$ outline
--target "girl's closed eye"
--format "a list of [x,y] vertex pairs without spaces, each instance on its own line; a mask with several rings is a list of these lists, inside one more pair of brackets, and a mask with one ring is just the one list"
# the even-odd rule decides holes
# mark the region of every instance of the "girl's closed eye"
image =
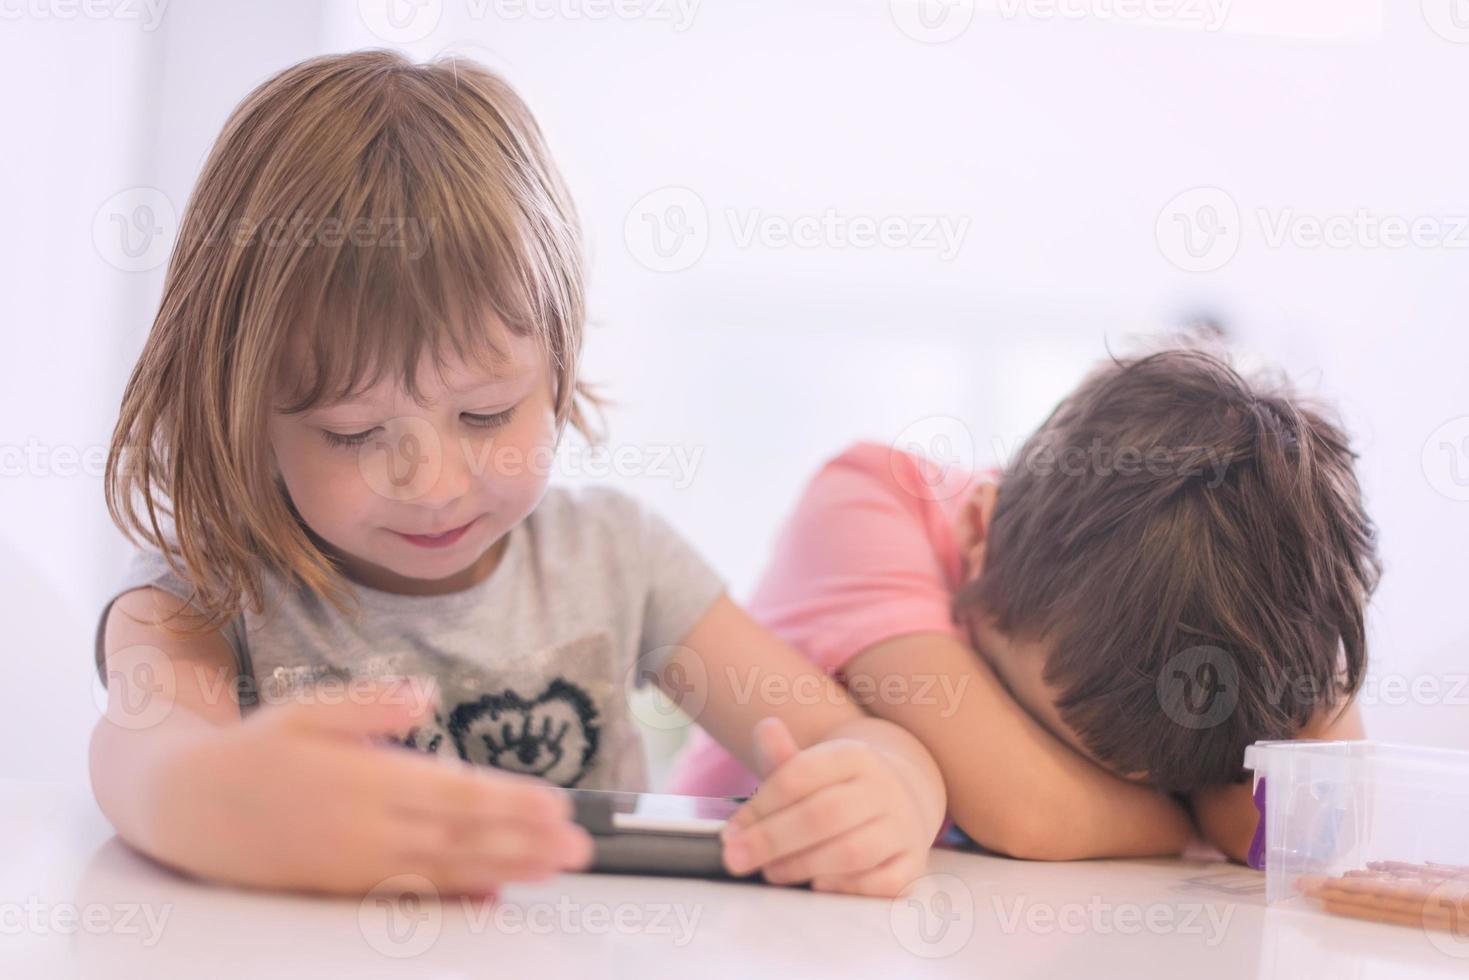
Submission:
[[[462,413],[461,417],[473,428],[496,428],[509,423],[514,416],[516,405],[509,408],[495,413]],[[325,429],[320,430],[323,437],[333,447],[358,447],[365,443],[382,426],[375,427],[355,433],[340,433]]]
[[472,426],[482,428],[494,428],[508,423],[514,415],[517,406],[513,406],[500,412],[488,414],[462,413],[465,420]]
[[323,437],[329,444],[335,447],[353,447],[362,445],[380,426],[357,433],[344,434],[324,429],[319,430]]

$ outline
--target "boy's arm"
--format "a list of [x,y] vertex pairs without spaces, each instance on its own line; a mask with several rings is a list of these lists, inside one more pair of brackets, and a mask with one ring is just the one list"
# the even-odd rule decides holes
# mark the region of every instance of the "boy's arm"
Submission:
[[901,725],[924,744],[938,764],[947,786],[950,814],[965,833],[986,848],[1020,858],[1051,860],[1178,854],[1194,835],[1185,809],[1159,790],[1112,775],[1059,740],[1016,702],[979,655],[956,638],[934,633],[914,633],[880,642],[856,654],[843,669],[849,688],[872,693],[862,699],[867,711]]
[[[783,882],[811,881],[817,889],[892,895],[924,871],[928,850],[943,822],[946,804],[942,776],[921,743],[899,726],[865,714],[836,682],[723,595],[699,621],[658,674],[658,685],[747,767],[766,778],[753,799],[732,819],[731,836],[726,837],[726,859],[736,873],[759,868],[769,880]],[[730,857],[737,837],[745,859]]]
[[[1246,861],[1258,824],[1258,812],[1254,804],[1251,781],[1240,783],[1207,787],[1192,794],[1191,800],[1200,832],[1205,839],[1235,861]],[[1353,701],[1333,717],[1324,713],[1300,734],[1301,739],[1349,740],[1365,738],[1365,731],[1358,707]]]

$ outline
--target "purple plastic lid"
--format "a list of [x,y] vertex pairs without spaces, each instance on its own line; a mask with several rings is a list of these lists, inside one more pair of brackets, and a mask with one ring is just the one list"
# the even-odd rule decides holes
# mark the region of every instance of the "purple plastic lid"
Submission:
[[1255,833],[1247,857],[1248,866],[1257,870],[1264,870],[1266,846],[1265,838],[1266,818],[1266,779],[1262,776],[1258,776],[1254,790],[1253,799],[1259,817]]

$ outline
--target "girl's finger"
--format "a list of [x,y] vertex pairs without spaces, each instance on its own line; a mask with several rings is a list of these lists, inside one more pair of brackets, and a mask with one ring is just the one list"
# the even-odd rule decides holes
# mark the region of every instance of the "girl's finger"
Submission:
[[855,780],[821,788],[798,802],[752,824],[732,830],[723,837],[726,863],[732,873],[743,874],[818,845],[879,816],[869,797]]
[[568,823],[571,817],[571,804],[565,793],[545,782],[468,764],[449,765],[430,757],[375,748],[368,748],[356,753],[361,777],[394,787],[392,810],[428,816],[463,817],[541,825]]
[[538,855],[516,855],[488,858],[481,854],[433,852],[410,848],[399,852],[389,864],[392,875],[417,874],[426,877],[439,889],[464,893],[483,892],[511,882],[539,882],[554,876],[564,870],[556,863]]
[[800,748],[788,727],[780,718],[768,717],[761,720],[755,727],[753,732],[755,745],[758,774],[762,779],[768,778],[778,769],[800,753]]
[[514,822],[431,818],[409,818],[403,822],[406,849],[409,853],[454,862],[475,863],[538,864],[557,869],[583,867],[591,858],[592,843],[586,832],[573,824],[538,826]]
[[876,818],[823,841],[812,847],[763,866],[762,873],[767,881],[777,884],[795,884],[828,875],[856,875],[876,868],[903,851],[904,845],[895,833],[891,821]]
[[754,796],[730,817],[726,831],[730,833],[753,824],[777,811],[795,803],[821,788],[850,780],[862,773],[869,757],[859,743],[830,742],[813,746],[790,760],[759,786]]

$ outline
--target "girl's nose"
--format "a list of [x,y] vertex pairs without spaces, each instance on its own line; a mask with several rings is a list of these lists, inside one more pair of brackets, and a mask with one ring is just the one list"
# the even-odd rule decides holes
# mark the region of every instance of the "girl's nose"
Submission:
[[472,482],[469,464],[454,434],[440,431],[438,435],[438,451],[440,457],[436,477],[416,500],[417,504],[430,509],[444,508],[453,504],[467,493]]

